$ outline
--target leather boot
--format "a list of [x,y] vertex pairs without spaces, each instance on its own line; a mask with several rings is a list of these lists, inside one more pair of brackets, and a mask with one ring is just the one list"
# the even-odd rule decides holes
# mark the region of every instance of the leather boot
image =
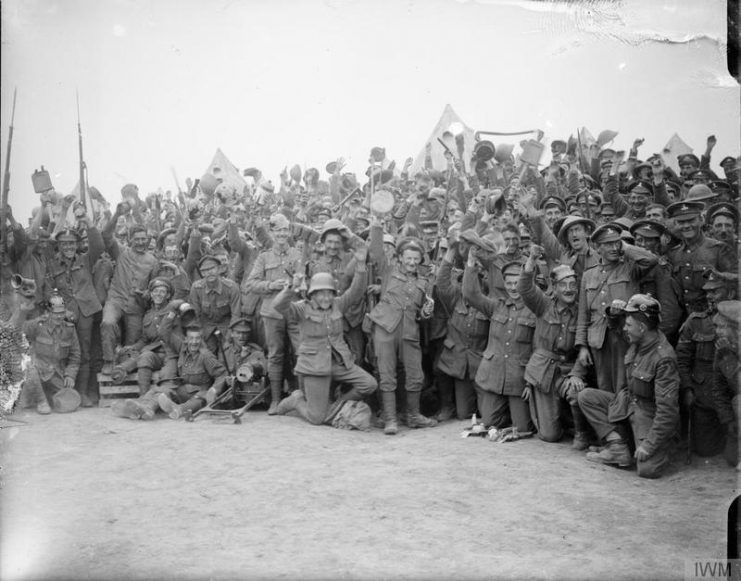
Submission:
[[268,411],[268,415],[278,415],[277,409],[282,397],[282,379],[280,382],[276,381],[276,382],[270,381],[271,397],[271,402]]
[[582,451],[589,448],[589,440],[588,423],[580,408],[576,405],[572,405],[571,408],[575,432],[572,448],[578,451]]
[[624,440],[610,440],[600,452],[587,452],[587,460],[594,462],[613,465],[615,464],[621,467],[628,467],[632,465],[633,460],[628,447]]
[[437,420],[441,422],[451,420],[456,414],[456,409],[454,401],[454,395],[455,387],[453,379],[439,373],[436,377],[436,382],[440,404],[440,410],[437,415]]
[[146,394],[149,390],[151,386],[151,382],[153,373],[152,369],[147,367],[140,367],[137,372],[137,379],[139,390],[140,395]]
[[301,401],[305,401],[303,394],[300,390],[295,390],[285,398],[282,399],[277,405],[275,411],[275,415],[284,415],[296,409]]
[[384,391],[382,394],[382,404],[384,424],[384,434],[389,435],[394,435],[398,433],[398,427],[396,413],[396,393],[393,391]]
[[149,421],[154,419],[155,415],[159,408],[158,403],[155,398],[149,397],[144,397],[137,400],[139,403],[142,410],[141,420]]
[[176,404],[165,394],[163,393],[158,396],[158,405],[171,419],[175,420],[179,419],[187,414],[191,414],[203,407],[205,405],[205,401],[198,397],[194,397],[182,404]]
[[[129,374],[137,369],[137,358],[132,357],[113,367],[111,371],[111,380],[114,382],[119,382],[124,381]],[[151,378],[151,372],[150,374],[150,380]],[[147,393],[145,391],[141,393]]]
[[111,412],[113,416],[135,420],[141,419],[144,411],[137,400],[133,399],[116,400],[111,406]]
[[420,400],[421,392],[417,391],[407,391],[407,426],[410,428],[425,428],[437,426],[437,421],[426,417],[420,413]]

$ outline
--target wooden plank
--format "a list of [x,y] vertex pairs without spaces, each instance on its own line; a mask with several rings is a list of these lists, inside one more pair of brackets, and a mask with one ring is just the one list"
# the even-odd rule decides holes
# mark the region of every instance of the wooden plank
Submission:
[[105,385],[101,384],[99,387],[99,392],[101,395],[106,394],[128,394],[135,393],[137,398],[139,395],[139,389],[138,385]]

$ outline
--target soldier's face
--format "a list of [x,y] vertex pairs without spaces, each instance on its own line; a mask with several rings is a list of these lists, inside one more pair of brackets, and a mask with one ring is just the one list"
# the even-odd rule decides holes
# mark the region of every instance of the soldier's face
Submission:
[[52,319],[53,324],[60,324],[64,319],[66,314],[66,310],[62,309],[58,311],[52,311],[50,315],[51,321]]
[[207,261],[200,270],[201,271],[201,275],[206,281],[211,283],[216,282],[219,275],[219,266],[211,261]]
[[623,330],[629,343],[634,344],[640,342],[645,333],[647,327],[645,324],[628,315],[625,320]]
[[565,304],[572,304],[576,301],[577,295],[577,286],[576,277],[568,277],[556,283],[554,287],[554,292],[557,300]]
[[509,297],[516,300],[521,296],[517,291],[517,284],[519,279],[519,275],[507,275],[504,279],[505,289]]
[[719,240],[725,242],[732,241],[736,230],[735,224],[731,217],[723,216],[718,216],[713,220],[712,227],[712,232],[714,237]]
[[325,252],[327,256],[334,257],[338,256],[341,248],[341,236],[337,234],[329,234],[325,237],[324,244]]
[[559,207],[554,206],[550,206],[545,209],[545,220],[548,226],[552,227],[555,222],[563,216],[563,213]]
[[512,231],[505,231],[503,234],[503,238],[505,246],[505,254],[513,254],[519,249],[520,245],[520,237]]
[[187,332],[185,341],[188,352],[192,353],[196,353],[200,350],[201,344],[201,333],[198,329],[197,331],[189,330]]
[[572,249],[577,251],[583,249],[587,243],[587,231],[583,224],[575,224],[568,229],[566,236],[568,242]]
[[687,163],[680,165],[680,176],[684,178],[690,173],[696,169],[699,169],[693,164],[685,164]]
[[646,210],[646,218],[649,219],[654,220],[658,222],[663,224],[665,220],[664,219],[663,211],[659,208],[655,207]]
[[155,306],[159,306],[163,304],[167,300],[168,296],[168,292],[165,286],[157,286],[150,292],[151,299]]
[[146,233],[142,232],[136,232],[131,240],[131,245],[133,250],[138,253],[143,253],[147,250],[149,242],[149,238]]
[[273,230],[273,235],[275,242],[281,245],[286,245],[288,240],[289,234],[289,228],[278,228]]
[[617,241],[612,241],[601,243],[597,245],[597,250],[604,262],[613,263],[617,262],[620,258],[620,251],[622,247],[622,240],[615,240]]
[[179,251],[176,245],[166,246],[164,250],[164,257],[169,261],[173,262],[179,259]]
[[728,290],[725,285],[724,286],[707,290],[706,295],[709,306],[713,310],[717,308],[718,303],[729,299],[729,295]]
[[432,182],[428,179],[417,179],[415,184],[415,188],[418,192],[424,196],[428,195],[431,189]]
[[635,239],[635,245],[640,248],[642,248],[654,254],[657,254],[660,246],[660,237],[645,237],[639,234],[636,234]]
[[58,243],[61,255],[66,259],[70,260],[74,258],[77,250],[77,241],[71,241],[65,240]]
[[638,193],[630,192],[628,199],[628,203],[631,208],[634,212],[639,214],[644,211],[648,203],[648,197],[642,194]]
[[232,335],[235,341],[239,346],[243,346],[247,344],[249,340],[249,330],[240,329],[233,331]]
[[692,215],[688,216],[680,216],[674,219],[680,234],[685,240],[691,240],[697,237],[700,231],[702,224],[702,218],[698,215]]
[[422,261],[422,256],[420,252],[411,249],[407,249],[402,253],[401,260],[402,266],[404,271],[408,273],[416,273],[418,266]]
[[315,291],[311,295],[311,301],[316,304],[314,305],[321,310],[327,310],[331,308],[332,304],[335,294],[331,290],[323,289]]

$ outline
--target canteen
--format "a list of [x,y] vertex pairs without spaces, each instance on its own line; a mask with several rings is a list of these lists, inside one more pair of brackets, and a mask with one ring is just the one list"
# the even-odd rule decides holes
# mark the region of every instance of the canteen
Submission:
[[537,167],[543,154],[545,148],[544,144],[533,139],[531,139],[524,142],[523,149],[520,157],[520,161]]
[[51,182],[49,173],[42,165],[40,170],[35,170],[31,177],[35,193],[40,194],[53,189],[53,186]]

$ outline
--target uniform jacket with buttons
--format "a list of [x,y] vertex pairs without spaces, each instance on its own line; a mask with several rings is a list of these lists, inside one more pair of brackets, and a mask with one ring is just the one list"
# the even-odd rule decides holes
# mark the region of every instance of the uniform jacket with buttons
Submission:
[[533,351],[525,370],[525,381],[548,394],[564,377],[572,375],[582,378],[586,375],[586,370],[575,361],[578,353],[575,343],[578,308],[576,302],[571,305],[559,305],[555,297],[547,295],[534,284],[535,271],[529,272],[523,271],[518,282],[518,290],[524,303],[537,317],[533,342]]
[[439,358],[437,368],[449,376],[460,379],[475,379],[482,357],[487,344],[489,329],[489,318],[463,299],[461,285],[452,279],[452,264],[443,259],[436,281],[436,300],[445,307],[450,316],[447,322],[447,332]]
[[500,299],[485,297],[481,291],[476,270],[467,266],[464,272],[463,285],[463,298],[490,319],[489,335],[485,351],[475,378],[476,383],[484,390],[506,396],[520,396],[524,390],[524,371],[532,352],[532,343],[536,321],[534,313],[527,308],[521,298],[514,300],[510,298]]
[[222,380],[226,377],[227,371],[223,364],[204,345],[195,353],[190,353],[182,333],[173,332],[174,319],[166,317],[160,327],[160,337],[178,356],[177,368],[179,377],[183,380],[186,390],[192,393],[205,391],[217,380]]
[[310,300],[295,302],[291,302],[298,297],[293,290],[287,289],[279,294],[273,301],[272,308],[283,315],[288,320],[298,320],[300,334],[300,343],[297,355],[296,373],[313,376],[330,376],[332,371],[333,353],[335,359],[339,358],[346,369],[351,369],[354,364],[354,358],[344,338],[343,313],[352,305],[362,299],[365,289],[366,275],[365,268],[356,268],[352,283],[346,292],[335,298],[330,309],[325,310],[317,309]]
[[715,326],[708,312],[696,312],[690,314],[680,331],[676,349],[680,374],[680,384],[683,389],[693,389],[699,404],[712,408],[709,392],[713,375],[713,363],[715,352]]
[[734,258],[734,252],[724,243],[708,237],[701,233],[698,238],[690,244],[684,241],[678,246],[668,251],[668,259],[672,266],[672,274],[679,285],[683,300],[688,309],[704,309],[706,293],[701,287],[708,281],[703,275],[712,268],[720,272],[737,272],[738,268]]
[[139,340],[131,346],[132,350],[139,352],[147,346],[150,350],[169,357],[173,357],[178,353],[171,348],[167,342],[160,341],[160,328],[170,310],[166,304],[159,309],[157,309],[153,306],[146,312],[142,320],[142,334]]
[[237,283],[219,276],[214,288],[209,287],[206,279],[202,279],[193,283],[189,297],[189,301],[198,315],[203,329],[203,336],[208,337],[218,328],[223,334],[232,323],[241,317],[241,293]]
[[272,290],[268,288],[270,283],[282,279],[292,280],[293,274],[304,272],[302,254],[294,248],[288,246],[284,251],[274,247],[261,253],[257,258],[244,286],[248,292],[262,294],[262,302],[260,310],[260,316],[281,320],[282,316],[271,307],[272,300],[279,294],[280,290]]
[[676,432],[679,424],[679,389],[680,381],[676,354],[664,335],[658,331],[655,338],[640,345],[631,344],[625,356],[625,362],[627,386],[620,390],[608,408],[608,417],[611,422],[624,421],[640,407],[639,422],[644,418],[650,418],[651,423],[641,444],[649,456],[668,444]]
[[[353,280],[356,265],[356,261],[352,253],[341,250],[339,255],[335,257],[326,256],[322,256],[310,265],[309,274],[312,276],[318,273],[330,273],[334,278],[337,290],[339,294],[345,292],[350,286]],[[344,313],[344,317],[348,327],[357,327],[362,323],[366,306],[365,295],[363,295],[360,300],[353,304],[348,306],[348,308]]]
[[[377,274],[381,279],[381,291],[379,299],[369,316],[374,323],[389,333],[394,333],[397,329],[401,329],[403,339],[410,341],[419,341],[420,337],[418,320],[428,287],[428,281],[421,275],[407,275],[399,266],[388,263],[382,249],[382,243],[374,243],[374,239],[382,239],[382,229],[378,226],[373,226],[371,230],[371,257],[374,263],[378,265]],[[380,246],[380,252],[374,251]]]
[[738,353],[728,349],[721,349],[716,351],[713,364],[713,379],[711,393],[714,408],[722,425],[727,426],[733,426],[738,427],[738,408],[736,404],[741,383],[741,366],[739,360]]
[[90,227],[88,231],[89,241],[89,252],[82,254],[76,254],[71,261],[66,260],[59,252],[49,262],[47,267],[44,294],[47,300],[55,288],[64,299],[66,308],[72,312],[76,317],[82,316],[89,317],[102,310],[102,306],[94,287],[92,269],[103,251],[103,240],[97,228]]
[[135,291],[145,292],[158,264],[157,258],[149,252],[139,253],[130,248],[120,248],[117,241],[112,238],[111,233],[104,232],[103,236],[108,253],[115,262],[115,267],[106,300],[115,302],[122,306],[123,310],[126,314],[143,314],[144,309],[137,300]]
[[31,352],[34,365],[43,381],[49,381],[55,376],[75,380],[79,370],[81,352],[74,323],[64,320],[55,322],[48,313],[40,317],[24,322],[23,331],[31,347]]
[[674,344],[684,315],[683,302],[679,285],[672,275],[672,269],[666,257],[660,256],[656,267],[644,276],[640,282],[640,293],[650,294],[661,303],[661,321],[658,329]]
[[584,250],[577,252],[567,245],[562,245],[558,238],[548,226],[542,213],[540,215],[528,219],[528,223],[532,236],[533,243],[543,246],[547,265],[550,270],[561,264],[568,265],[575,271],[577,278],[577,284],[580,284],[584,272],[599,263],[599,255],[588,245]]
[[658,258],[646,250],[623,243],[623,255],[616,264],[606,264],[600,263],[584,272],[580,287],[576,341],[576,346],[588,346],[594,349],[602,349],[608,326],[606,310],[616,298],[626,302],[629,298],[640,291],[639,280],[657,264]]

